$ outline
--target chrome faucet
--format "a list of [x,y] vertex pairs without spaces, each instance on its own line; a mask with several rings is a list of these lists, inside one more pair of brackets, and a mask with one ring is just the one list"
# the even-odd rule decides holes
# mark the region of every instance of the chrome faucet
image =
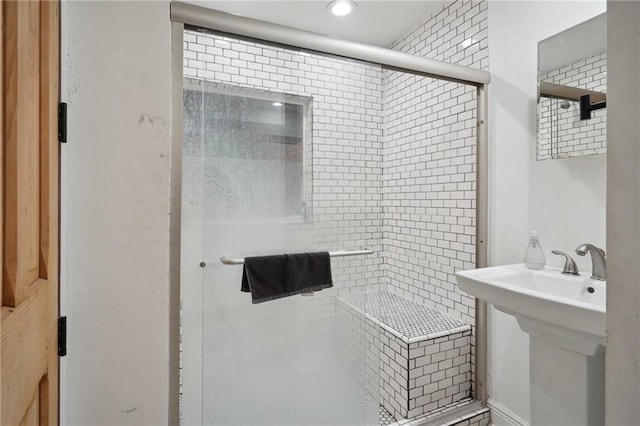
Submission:
[[597,280],[606,280],[606,258],[605,251],[593,245],[588,243],[584,243],[577,247],[575,251],[578,255],[583,256],[587,254],[587,252],[590,253],[592,261],[592,274],[591,278]]
[[554,254],[564,256],[565,262],[562,273],[572,275],[579,275],[578,269],[576,263],[570,255],[561,251],[557,250],[550,250]]

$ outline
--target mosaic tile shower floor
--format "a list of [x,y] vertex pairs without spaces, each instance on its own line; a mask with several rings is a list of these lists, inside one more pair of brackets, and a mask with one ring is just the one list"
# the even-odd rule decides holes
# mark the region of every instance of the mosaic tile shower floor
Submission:
[[393,416],[386,410],[384,408],[381,404],[379,407],[379,417],[380,421],[379,422],[380,426],[387,426],[395,422],[395,420]]

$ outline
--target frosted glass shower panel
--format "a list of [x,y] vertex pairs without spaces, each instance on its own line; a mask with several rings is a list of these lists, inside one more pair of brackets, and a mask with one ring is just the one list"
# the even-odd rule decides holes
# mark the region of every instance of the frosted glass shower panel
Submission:
[[210,219],[227,221],[276,221],[295,222],[304,221],[306,214],[304,175],[305,128],[310,125],[306,121],[310,115],[306,113],[309,103],[305,98],[225,87],[205,83],[205,91],[185,90],[185,105],[194,104],[195,100],[200,100],[202,111],[202,143],[204,167],[207,173],[204,177],[207,196],[204,204]]
[[[340,301],[344,295],[376,290],[381,286],[380,264],[382,213],[380,192],[382,187],[382,70],[379,65],[268,45],[195,30],[185,30],[184,155],[193,170],[182,173],[199,191],[185,191],[183,210],[197,210],[200,221],[191,236],[202,252],[194,266],[204,260],[199,290],[192,281],[182,286],[196,295],[201,308],[182,313],[201,334],[201,341],[186,341],[185,358],[201,364],[200,382],[185,387],[184,398],[187,402],[201,396],[200,416],[193,424],[232,425],[348,425],[379,424],[379,327],[367,327],[366,310],[347,309]],[[333,287],[309,294],[293,296],[253,305],[249,294],[240,291],[243,266],[221,264],[220,256],[241,257],[314,251],[360,250],[366,248],[373,250],[371,255],[331,258]]]

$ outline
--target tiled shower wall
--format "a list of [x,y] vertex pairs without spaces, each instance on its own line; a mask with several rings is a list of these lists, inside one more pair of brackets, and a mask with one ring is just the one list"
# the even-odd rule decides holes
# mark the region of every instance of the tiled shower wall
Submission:
[[[392,71],[384,71],[384,78],[383,213],[383,278],[390,289],[417,302],[448,313],[469,323],[474,324],[474,299],[457,288],[455,271],[475,268],[475,154],[476,132],[476,87]],[[441,61],[483,69],[488,68],[487,3],[457,1],[444,8],[394,45],[394,50]]]
[[362,62],[323,56],[243,41],[198,31],[184,31],[184,76],[228,85],[313,98],[312,142],[305,155],[310,158],[305,167],[305,174],[311,177],[308,187],[310,202],[311,221],[304,224],[291,224],[288,229],[298,239],[302,238],[314,248],[330,250],[369,248],[374,249],[375,255],[331,259],[335,289],[318,293],[326,297],[344,288],[361,291],[379,288],[381,281],[381,182],[382,126],[382,71],[379,66]]
[[[422,304],[443,311],[474,326],[475,318],[475,299],[459,289],[455,277],[455,271],[475,268],[476,108],[476,88],[470,86],[385,70],[383,99],[384,111],[383,188],[383,280],[389,289]],[[487,1],[471,2],[456,1],[448,5],[394,45],[393,49],[414,55],[481,69],[488,69]],[[474,378],[475,328],[472,337],[472,393],[475,392]]]

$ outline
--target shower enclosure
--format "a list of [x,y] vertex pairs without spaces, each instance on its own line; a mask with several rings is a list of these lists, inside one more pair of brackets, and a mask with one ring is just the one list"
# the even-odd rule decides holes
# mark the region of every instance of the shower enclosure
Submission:
[[[266,37],[216,25],[231,25],[235,18],[172,2],[172,19],[199,27],[174,24],[174,38],[183,46],[173,66],[184,76],[179,86],[181,127],[175,137],[182,142],[174,147],[173,195],[179,197],[180,346],[180,411],[183,424],[386,424],[448,406],[471,396],[482,400],[485,388],[471,388],[472,375],[484,376],[483,304],[453,292],[451,297],[433,290],[434,298],[424,299],[430,284],[422,284],[425,292],[411,293],[421,265],[444,261],[443,244],[421,237],[428,233],[450,239],[440,221],[462,237],[446,247],[461,253],[439,270],[433,281],[447,281],[454,268],[485,263],[484,138],[484,84],[488,82],[487,73],[402,55],[383,61],[385,49],[352,54],[314,46],[314,37],[303,33],[282,47],[282,39],[255,40]],[[333,288],[257,304],[239,290],[243,268],[239,261],[220,261],[224,257],[240,260],[246,256],[315,251],[355,254],[331,258]],[[450,86],[465,105],[453,132],[456,142],[445,136],[440,145],[457,151],[457,160],[437,150],[424,151],[410,134],[418,122],[428,134],[429,119],[406,99],[412,94],[417,105],[440,116],[437,95]],[[432,198],[415,185],[430,183],[417,170],[430,168],[426,156],[433,157],[432,177],[445,170],[458,188],[453,201],[438,202],[434,195],[433,209],[420,210],[420,199]],[[443,359],[441,386],[427,397],[426,387],[417,394],[414,374],[427,351],[441,351]],[[428,215],[438,229],[418,229]],[[474,347],[474,362],[462,349]],[[237,34],[242,37],[206,30],[201,27]],[[475,325],[476,338],[471,338],[471,325]],[[450,83],[432,78],[439,75]],[[443,398],[435,400],[439,388]]]

